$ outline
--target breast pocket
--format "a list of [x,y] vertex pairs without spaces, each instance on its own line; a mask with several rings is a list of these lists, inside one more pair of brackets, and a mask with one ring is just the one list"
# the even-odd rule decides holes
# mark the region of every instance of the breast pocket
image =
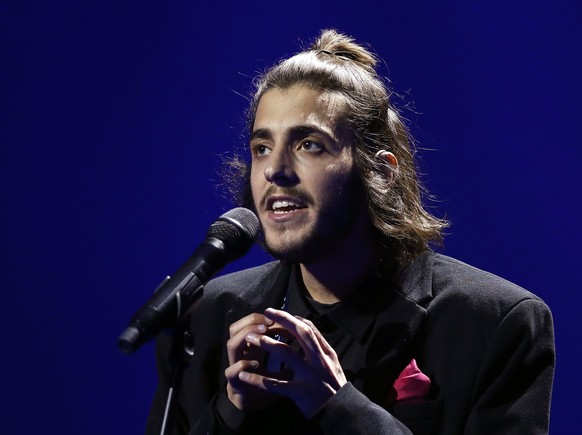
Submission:
[[403,403],[394,405],[392,413],[395,417],[403,423],[412,431],[414,435],[432,435],[437,434],[440,427],[442,416],[442,410],[443,402],[440,400],[431,400],[418,403]]

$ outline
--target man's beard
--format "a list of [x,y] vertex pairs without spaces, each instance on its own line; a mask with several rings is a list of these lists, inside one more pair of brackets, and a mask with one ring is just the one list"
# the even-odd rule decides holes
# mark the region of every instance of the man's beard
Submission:
[[[337,248],[344,240],[347,235],[352,231],[361,213],[367,213],[367,206],[366,197],[358,177],[354,174],[346,184],[335,194],[335,198],[327,203],[325,208],[321,209],[315,223],[308,230],[303,230],[301,239],[298,237],[291,242],[280,246],[275,246],[269,243],[264,232],[260,236],[261,244],[266,251],[275,258],[305,264],[319,260]],[[275,230],[270,237],[278,237]]]

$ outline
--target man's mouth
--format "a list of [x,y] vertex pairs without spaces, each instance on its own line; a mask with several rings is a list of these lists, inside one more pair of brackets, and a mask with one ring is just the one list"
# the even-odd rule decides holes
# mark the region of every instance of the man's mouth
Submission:
[[306,204],[302,201],[300,199],[287,196],[288,197],[279,197],[273,196],[266,201],[266,210],[274,215],[283,215],[295,212],[299,210],[307,208]]
[[293,201],[287,200],[275,200],[272,205],[271,208],[274,214],[284,214],[293,212],[303,207]]

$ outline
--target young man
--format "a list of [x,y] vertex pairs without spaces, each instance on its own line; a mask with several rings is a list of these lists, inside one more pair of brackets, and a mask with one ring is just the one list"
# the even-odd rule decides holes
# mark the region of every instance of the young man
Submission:
[[[390,104],[388,91],[376,74],[374,57],[351,39],[333,31],[324,31],[312,47],[274,66],[260,80],[250,112],[250,165],[243,169],[243,203],[256,211],[262,226],[264,247],[279,261],[215,279],[208,284],[191,317],[190,328],[194,349],[180,385],[173,434],[538,434],[547,433],[554,362],[553,326],[549,309],[539,298],[507,281],[431,251],[428,243],[439,241],[446,223],[430,215],[422,206],[410,143],[399,115]],[[148,433],[159,433],[169,374],[167,359],[170,344],[164,336],[157,341],[160,383],[148,424]]]

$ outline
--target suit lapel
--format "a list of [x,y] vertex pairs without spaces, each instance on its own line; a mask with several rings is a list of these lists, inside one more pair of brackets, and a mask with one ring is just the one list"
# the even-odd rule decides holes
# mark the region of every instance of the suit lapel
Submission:
[[373,325],[366,356],[365,368],[361,371],[361,386],[356,385],[374,402],[379,403],[388,395],[394,382],[402,371],[414,356],[414,344],[424,323],[427,314],[425,309],[398,294],[394,294],[394,297],[389,306],[378,315]]
[[269,307],[280,308],[287,288],[291,267],[281,263],[276,266],[274,270],[260,278],[250,287],[242,290],[240,294],[233,302],[233,306],[227,312],[225,318],[225,322],[228,326],[234,322],[247,315],[255,312],[260,313]]
[[416,357],[415,352],[417,342],[422,337],[428,311],[422,306],[432,299],[432,272],[433,252],[427,251],[419,256],[403,270],[397,280],[393,291],[389,292],[389,298],[385,307],[379,314],[372,329],[365,365],[367,367],[363,373],[361,389],[370,399],[377,403],[381,403],[390,392],[394,382],[405,367],[410,363],[411,359]]

